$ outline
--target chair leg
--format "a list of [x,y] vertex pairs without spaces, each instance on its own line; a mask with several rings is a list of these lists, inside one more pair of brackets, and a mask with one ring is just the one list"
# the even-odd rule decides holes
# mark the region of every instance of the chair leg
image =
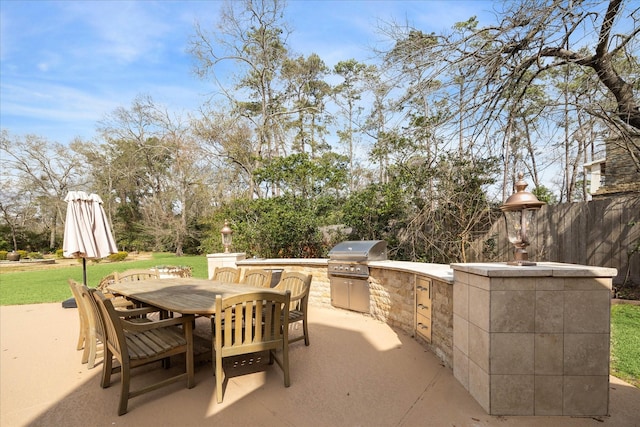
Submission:
[[170,357],[168,357],[161,360],[161,366],[165,369],[170,369],[171,365],[171,362]]
[[[194,387],[194,356],[193,333],[193,329],[191,324],[185,324],[186,331],[185,332],[187,336],[187,350],[185,354],[186,363],[187,379],[187,388],[190,389]],[[195,320],[192,322],[195,323]]]
[[97,348],[97,343],[91,344],[90,347],[88,361],[88,369],[93,369],[95,366],[96,355],[97,351],[96,346]]
[[81,363],[83,364],[87,364],[89,360],[90,356],[90,346],[87,339],[85,342],[83,348]]
[[303,328],[304,336],[305,346],[309,346],[310,345],[308,329],[307,322],[306,318],[304,319],[303,320]]
[[105,344],[104,352],[103,369],[103,373],[101,383],[101,388],[106,388],[110,386],[110,379],[112,371],[112,362],[113,356],[107,345]]
[[216,352],[215,361],[216,390],[217,398],[217,402],[222,404],[223,398],[223,376],[222,361],[222,357]]
[[284,383],[285,387],[289,387],[290,385],[289,361],[288,343],[289,342],[284,342],[283,348],[282,365],[283,370],[284,374]]
[[80,350],[84,348],[84,345],[85,339],[83,331],[81,330],[79,334],[79,336],[77,344],[77,350]]
[[130,380],[130,368],[128,362],[123,362],[121,370],[121,390],[119,406],[118,413],[119,416],[123,415],[127,413],[127,409],[129,396]]
[[89,334],[88,344],[85,346],[89,348],[88,363],[88,368],[91,369],[95,366],[95,362],[97,354],[97,338],[95,334]]

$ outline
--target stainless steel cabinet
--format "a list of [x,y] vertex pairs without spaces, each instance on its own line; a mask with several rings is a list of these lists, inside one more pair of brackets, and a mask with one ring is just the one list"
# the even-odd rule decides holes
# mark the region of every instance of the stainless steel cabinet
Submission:
[[432,321],[431,310],[432,306],[431,301],[431,290],[432,284],[430,279],[425,277],[417,276],[416,279],[415,295],[416,307],[415,325],[416,333],[428,341],[431,342]]

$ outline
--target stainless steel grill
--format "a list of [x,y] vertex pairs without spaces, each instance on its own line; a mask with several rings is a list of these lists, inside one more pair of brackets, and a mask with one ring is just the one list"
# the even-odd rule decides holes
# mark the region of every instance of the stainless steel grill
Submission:
[[369,301],[370,295],[368,278],[369,272],[368,261],[387,260],[387,245],[385,241],[379,240],[372,241],[347,241],[337,244],[329,253],[328,271],[331,293],[331,301],[333,306],[368,313],[370,309]]

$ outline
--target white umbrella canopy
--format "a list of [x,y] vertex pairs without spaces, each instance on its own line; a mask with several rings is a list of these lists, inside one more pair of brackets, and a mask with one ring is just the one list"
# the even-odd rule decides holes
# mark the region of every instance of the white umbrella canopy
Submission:
[[96,194],[88,194],[82,191],[71,191],[66,195],[67,209],[63,245],[63,256],[68,257],[83,258],[84,282],[86,286],[86,259],[100,259],[117,252],[117,247],[113,238],[102,204],[102,199]]

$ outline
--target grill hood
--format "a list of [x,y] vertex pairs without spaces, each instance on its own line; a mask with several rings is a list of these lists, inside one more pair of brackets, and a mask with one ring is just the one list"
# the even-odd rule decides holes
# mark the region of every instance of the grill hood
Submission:
[[345,241],[338,244],[331,249],[328,255],[331,260],[358,261],[372,261],[387,260],[387,243],[383,240],[363,240],[361,241]]

